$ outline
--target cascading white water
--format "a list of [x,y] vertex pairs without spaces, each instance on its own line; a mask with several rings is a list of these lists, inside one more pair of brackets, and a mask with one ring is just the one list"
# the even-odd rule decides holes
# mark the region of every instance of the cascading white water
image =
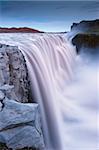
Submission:
[[[32,93],[35,100],[39,103],[41,112],[43,129],[44,137],[46,146],[46,150],[90,150],[95,150],[96,142],[96,109],[91,108],[93,103],[93,99],[97,99],[96,95],[97,95],[96,91],[93,87],[96,87],[96,80],[93,78],[96,74],[96,70],[90,69],[90,68],[83,67],[82,74],[81,74],[76,71],[81,71],[79,68],[81,68],[82,64],[81,58],[77,56],[75,49],[72,45],[67,39],[65,35],[43,34],[0,34],[0,42],[3,43],[13,45],[17,45],[25,56],[26,61],[30,77]],[[91,85],[89,83],[88,76],[88,70],[91,74],[93,80]],[[92,92],[93,88],[94,90],[92,95],[93,97],[92,99],[87,92]],[[91,90],[85,83],[86,83],[93,86]],[[83,95],[85,91],[87,96]],[[73,68],[77,68],[75,72]],[[86,109],[89,103],[88,109]],[[88,102],[86,101],[88,97]]]

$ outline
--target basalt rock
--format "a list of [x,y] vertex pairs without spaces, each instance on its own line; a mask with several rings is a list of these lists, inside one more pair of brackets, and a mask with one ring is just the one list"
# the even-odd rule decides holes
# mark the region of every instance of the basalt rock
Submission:
[[88,51],[93,54],[99,54],[99,35],[93,34],[77,34],[72,40],[73,45],[75,45],[77,49],[78,54],[81,50],[83,47],[84,49],[88,48]]
[[21,52],[18,48],[19,47],[14,46],[4,45],[5,44],[0,44],[0,86],[2,86],[4,92],[5,88],[6,88],[8,92],[6,92],[9,99],[13,99],[20,102],[28,102],[31,98],[30,94],[29,96],[30,90],[29,82],[28,78],[28,74],[26,65],[25,60]]

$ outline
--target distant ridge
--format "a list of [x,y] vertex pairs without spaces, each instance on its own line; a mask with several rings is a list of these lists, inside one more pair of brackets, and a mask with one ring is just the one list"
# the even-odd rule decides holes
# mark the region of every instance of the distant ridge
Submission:
[[22,27],[18,28],[14,27],[10,28],[6,28],[0,27],[0,33],[43,33],[45,32],[34,29],[26,27]]

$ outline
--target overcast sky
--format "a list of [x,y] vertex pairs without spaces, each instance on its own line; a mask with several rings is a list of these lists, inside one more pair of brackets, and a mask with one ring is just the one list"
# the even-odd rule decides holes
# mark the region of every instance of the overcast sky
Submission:
[[73,22],[78,22],[82,20],[86,20],[99,19],[99,2],[97,1],[32,1],[18,1],[20,0],[14,1],[8,1],[2,0],[4,1],[0,1],[0,26],[5,27],[21,27],[25,26],[35,28],[44,31],[68,31]]

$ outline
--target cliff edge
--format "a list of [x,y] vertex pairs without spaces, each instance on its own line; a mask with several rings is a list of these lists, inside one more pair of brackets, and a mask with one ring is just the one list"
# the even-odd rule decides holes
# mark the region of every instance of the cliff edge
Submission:
[[98,53],[99,53],[99,19],[95,20],[89,21],[82,21],[79,23],[73,23],[73,25],[71,27],[71,32],[74,32],[74,37],[73,35],[72,42],[74,46],[75,44],[77,51],[78,54],[80,52],[82,48],[87,48],[87,50],[93,54]]
[[85,20],[78,23],[73,23],[71,27],[71,31],[76,31],[80,33],[83,32],[84,34],[84,32],[88,34],[88,33],[93,34],[91,33],[95,34],[99,34],[99,19],[97,19],[95,20],[86,21],[88,20],[85,21]]

